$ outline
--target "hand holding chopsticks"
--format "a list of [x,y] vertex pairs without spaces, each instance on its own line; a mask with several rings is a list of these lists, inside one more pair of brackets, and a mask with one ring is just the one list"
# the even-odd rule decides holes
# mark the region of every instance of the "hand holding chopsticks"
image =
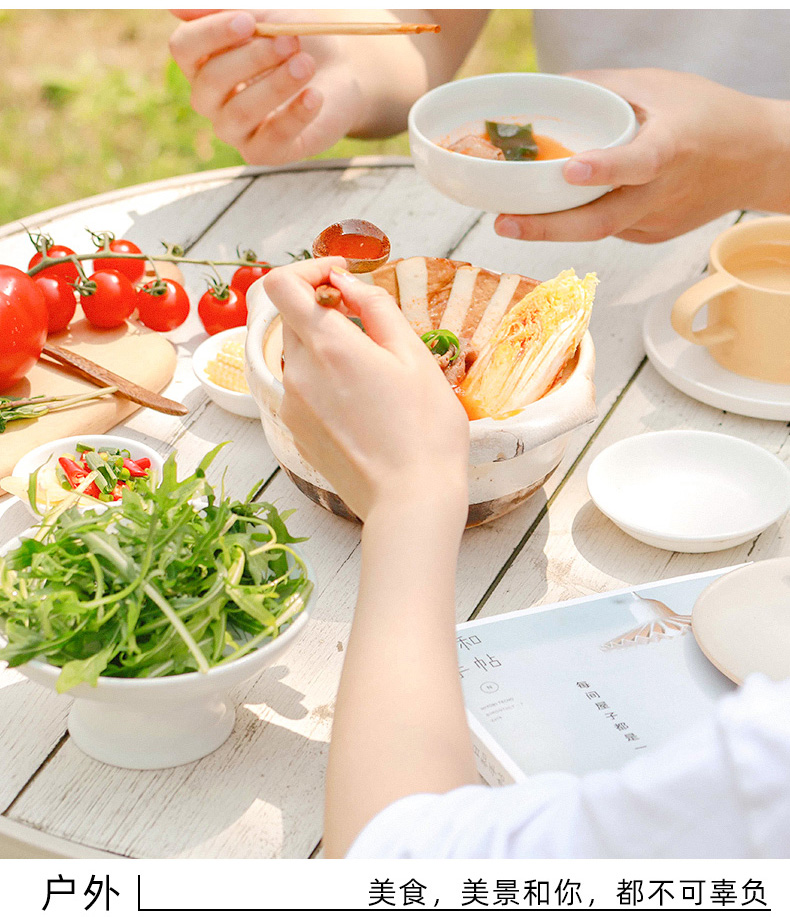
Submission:
[[329,35],[394,35],[436,33],[440,31],[440,25],[427,23],[373,22],[334,22],[274,23],[265,22],[256,24],[256,35],[263,37]]

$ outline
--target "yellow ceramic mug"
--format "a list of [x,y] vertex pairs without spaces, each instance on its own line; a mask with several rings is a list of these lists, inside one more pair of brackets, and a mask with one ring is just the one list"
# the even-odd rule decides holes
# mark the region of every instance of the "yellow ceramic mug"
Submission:
[[[776,216],[736,225],[718,236],[711,248],[708,275],[680,296],[673,307],[671,319],[674,330],[693,343],[707,347],[712,357],[723,367],[741,375],[769,382],[790,384],[790,217]],[[708,308],[707,327],[695,331],[692,326],[696,314],[707,302]]]

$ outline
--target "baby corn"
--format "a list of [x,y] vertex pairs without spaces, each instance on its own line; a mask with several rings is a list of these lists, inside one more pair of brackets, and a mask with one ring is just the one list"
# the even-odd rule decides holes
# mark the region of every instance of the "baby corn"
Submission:
[[244,345],[240,342],[226,342],[218,352],[215,358],[208,362],[205,369],[206,375],[213,383],[234,392],[248,394],[249,390],[244,374]]

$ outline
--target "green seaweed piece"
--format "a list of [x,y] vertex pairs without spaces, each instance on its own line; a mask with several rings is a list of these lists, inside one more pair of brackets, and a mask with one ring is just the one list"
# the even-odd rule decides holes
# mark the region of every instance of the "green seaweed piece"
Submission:
[[535,160],[538,154],[538,147],[533,135],[532,124],[522,125],[504,122],[485,121],[486,129],[490,142],[502,151],[507,161],[528,161]]

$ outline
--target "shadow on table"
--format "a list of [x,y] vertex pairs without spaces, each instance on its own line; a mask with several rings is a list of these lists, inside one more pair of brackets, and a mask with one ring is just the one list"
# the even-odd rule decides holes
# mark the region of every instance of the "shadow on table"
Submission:
[[[541,488],[513,512],[477,528],[467,530],[462,543],[457,579],[460,610],[466,612],[467,594],[475,604],[480,602],[493,581],[502,573],[501,579],[490,597],[479,611],[477,617],[481,618],[537,605],[546,594],[548,561],[545,550],[549,532],[548,516],[544,516],[536,526],[535,519],[545,507],[547,500],[546,488]],[[502,551],[502,545],[513,546],[509,554]],[[521,540],[529,532],[524,544],[514,553]],[[473,611],[474,605],[463,616],[464,620]]]
[[737,563],[742,559],[739,548],[706,554],[686,554],[667,551],[645,545],[623,532],[599,511],[589,499],[577,512],[572,525],[572,537],[577,550],[588,563],[601,572],[622,582],[634,585],[661,577],[671,577],[699,571],[711,570]]
[[238,702],[247,705],[264,704],[281,716],[291,720],[300,720],[305,718],[309,712],[302,702],[306,699],[304,694],[286,684],[281,680],[287,676],[289,669],[283,665],[278,665],[264,671],[254,682],[243,687],[236,698]]
[[[133,857],[217,857],[266,858],[279,856],[305,858],[311,853],[322,834],[323,784],[328,740],[310,738],[275,723],[262,721],[252,710],[239,706],[232,735],[222,747],[199,762],[163,771],[134,771],[103,765],[85,756],[69,739],[9,813],[12,818],[43,829],[54,836],[77,840],[98,848]],[[314,731],[328,733],[325,723],[318,718]]]

